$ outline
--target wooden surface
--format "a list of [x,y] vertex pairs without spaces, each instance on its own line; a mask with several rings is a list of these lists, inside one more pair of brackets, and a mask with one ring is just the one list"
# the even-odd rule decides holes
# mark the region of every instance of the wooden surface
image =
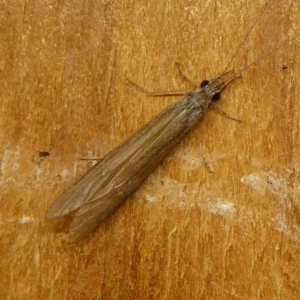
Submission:
[[[101,157],[112,149],[177,98],[148,96],[126,82],[126,76],[152,90],[180,89],[189,90],[189,84],[183,80],[173,64],[178,61],[185,73],[198,82],[215,77],[223,72],[230,59],[264,6],[265,1],[67,1],[8,1],[0,7],[1,153],[1,240],[0,289],[1,299],[275,299],[299,299],[300,283],[299,116],[299,39],[251,67],[223,93],[219,105],[231,116],[241,119],[242,123],[231,121],[215,108],[208,112],[204,122],[199,122],[167,159],[125,204],[93,234],[79,244],[69,244],[67,238],[68,222],[55,226],[44,219],[45,211],[56,198],[91,167],[92,161],[82,161],[78,157]],[[266,9],[234,60],[231,68],[242,68],[272,50],[279,44],[300,33],[300,7],[296,0],[274,0]],[[38,150],[50,151],[49,157],[39,157]],[[289,68],[281,70],[284,63]]]

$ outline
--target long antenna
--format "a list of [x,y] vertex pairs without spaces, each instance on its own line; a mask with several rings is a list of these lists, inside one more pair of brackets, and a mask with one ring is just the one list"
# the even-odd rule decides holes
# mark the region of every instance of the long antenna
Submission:
[[225,69],[222,73],[222,74],[226,72],[231,64],[237,53],[238,53],[253,29],[257,22],[260,18],[264,12],[271,1],[269,0],[265,5],[261,11],[258,16],[253,23],[247,33],[244,37],[242,41],[239,45],[229,61],[229,62]]
[[243,68],[238,71],[239,72],[243,72],[254,64],[255,64],[260,61],[264,59],[273,53],[284,47],[286,45],[298,38],[300,37],[300,33],[299,35],[297,35],[291,39],[290,39],[279,45],[269,52],[264,55],[258,59],[252,62]]

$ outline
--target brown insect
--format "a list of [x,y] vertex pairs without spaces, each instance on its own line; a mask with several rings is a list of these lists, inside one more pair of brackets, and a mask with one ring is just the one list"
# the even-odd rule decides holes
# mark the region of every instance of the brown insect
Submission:
[[218,100],[225,87],[237,77],[241,77],[241,73],[252,65],[256,63],[298,37],[296,36],[247,66],[243,69],[238,71],[231,70],[213,79],[203,81],[200,88],[187,93],[179,100],[168,107],[120,145],[105,156],[76,183],[58,198],[47,211],[46,217],[50,218],[67,215],[71,212],[76,211],[70,227],[69,236],[71,242],[75,242],[85,237],[99,226],[101,222],[114,212],[117,207],[121,205],[124,200],[133,193],[152,172],[175,146],[196,123],[214,102]]
[[203,81],[200,89],[188,93],[182,98],[168,107],[120,145],[105,156],[74,185],[55,201],[45,214],[47,218],[62,216],[78,209],[70,228],[70,241],[74,242],[83,238],[99,226],[129,195],[133,193],[152,172],[175,146],[195,124],[208,109],[212,101],[218,100],[223,89],[240,74],[232,70],[220,76],[209,81]]

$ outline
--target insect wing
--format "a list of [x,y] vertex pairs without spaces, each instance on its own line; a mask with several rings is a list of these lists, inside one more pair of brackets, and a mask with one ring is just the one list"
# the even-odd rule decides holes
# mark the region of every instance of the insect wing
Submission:
[[92,231],[120,205],[130,194],[136,190],[139,186],[150,174],[202,115],[207,108],[211,100],[201,100],[202,92],[199,90],[186,95],[181,99],[168,107],[119,146],[109,153],[73,186],[57,199],[47,211],[46,216],[48,218],[65,215],[77,209],[74,219],[71,225],[70,232],[71,240],[76,241],[82,238]]

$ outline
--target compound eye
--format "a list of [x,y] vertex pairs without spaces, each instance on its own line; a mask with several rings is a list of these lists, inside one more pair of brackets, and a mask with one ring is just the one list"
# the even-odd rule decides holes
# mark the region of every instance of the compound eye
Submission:
[[211,99],[212,101],[216,101],[220,99],[221,95],[220,92],[216,92],[212,97]]
[[207,80],[205,80],[201,82],[200,87],[202,88],[208,84],[210,82]]

